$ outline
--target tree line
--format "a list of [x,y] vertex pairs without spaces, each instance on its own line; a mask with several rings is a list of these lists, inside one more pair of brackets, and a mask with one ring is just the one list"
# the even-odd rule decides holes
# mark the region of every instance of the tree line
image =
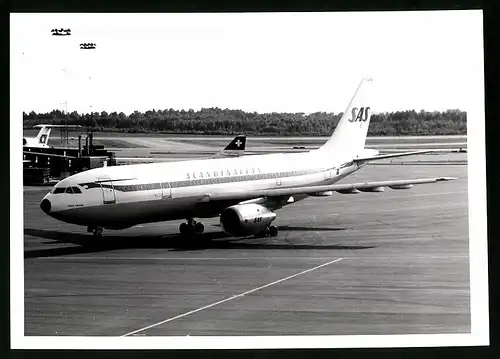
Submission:
[[[66,116],[59,110],[38,114],[33,111],[28,114],[23,112],[23,128],[28,129],[37,124],[60,124],[79,125],[91,128],[97,132],[167,133],[173,134],[233,135],[238,134],[276,136],[326,136],[330,135],[340,120],[342,113],[337,114],[321,112],[307,114],[303,113],[261,113],[215,108],[204,108],[198,111],[191,110],[151,110],[144,112],[135,111],[129,115],[115,112],[107,113],[106,111],[81,114],[75,111]],[[378,113],[372,115],[368,134],[374,136],[437,135],[466,135],[466,112],[456,109],[441,112],[437,111],[430,112],[422,110],[418,112],[414,110]]]

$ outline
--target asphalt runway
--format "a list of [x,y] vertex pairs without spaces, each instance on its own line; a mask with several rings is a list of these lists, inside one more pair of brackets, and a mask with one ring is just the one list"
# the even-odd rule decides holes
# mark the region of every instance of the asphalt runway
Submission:
[[310,198],[278,211],[276,223],[280,228],[278,237],[263,239],[236,239],[223,235],[216,219],[205,220],[206,235],[214,239],[208,247],[189,246],[177,233],[179,222],[149,224],[121,231],[105,231],[102,239],[96,239],[83,228],[59,222],[43,214],[38,205],[48,188],[24,187],[24,214],[25,335],[93,336],[278,335],[347,335],[438,333],[470,333],[467,165],[428,166],[370,165],[343,180],[349,183],[370,180],[421,178],[431,176],[456,176],[459,180],[418,186],[408,190],[387,190],[383,193],[336,194],[325,198]]

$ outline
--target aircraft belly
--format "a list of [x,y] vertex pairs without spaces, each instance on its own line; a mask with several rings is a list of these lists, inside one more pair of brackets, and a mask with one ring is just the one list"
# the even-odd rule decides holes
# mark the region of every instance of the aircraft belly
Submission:
[[125,228],[133,226],[142,223],[147,223],[165,221],[179,219],[184,219],[191,212],[198,201],[199,197],[193,198],[185,198],[152,200],[128,202],[117,203],[95,206],[89,206],[70,209],[56,213],[51,213],[54,217],[70,223],[82,225],[99,225],[104,227]]

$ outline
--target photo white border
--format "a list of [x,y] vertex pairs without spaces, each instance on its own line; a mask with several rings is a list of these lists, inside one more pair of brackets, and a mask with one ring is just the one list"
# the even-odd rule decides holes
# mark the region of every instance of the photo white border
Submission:
[[[488,274],[487,244],[485,128],[484,66],[483,57],[475,70],[477,74],[473,92],[476,94],[464,108],[467,112],[469,220],[469,237],[471,334],[379,335],[285,336],[253,336],[161,337],[72,337],[24,336],[24,258],[22,162],[22,156],[19,150],[22,134],[23,90],[17,78],[21,70],[16,58],[21,44],[15,42],[15,30],[24,14],[11,14],[10,20],[11,30],[10,44],[11,62],[10,82],[11,98],[10,129],[10,258],[11,349],[18,349],[236,349],[303,348],[360,348],[470,346],[489,345]],[[483,15],[482,10],[466,10],[481,18],[481,31]],[[484,55],[483,41],[479,46]],[[354,84],[359,79],[353,79]]]

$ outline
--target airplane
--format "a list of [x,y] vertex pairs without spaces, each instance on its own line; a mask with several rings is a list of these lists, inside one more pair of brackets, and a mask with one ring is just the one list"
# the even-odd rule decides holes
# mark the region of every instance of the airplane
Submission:
[[42,148],[49,148],[48,143],[52,129],[53,128],[78,128],[82,126],[78,125],[56,125],[40,124],[33,127],[40,128],[38,135],[34,138],[23,137],[23,147]]
[[346,110],[330,138],[319,148],[304,153],[272,154],[133,165],[99,168],[93,169],[70,176],[56,184],[40,203],[41,210],[55,219],[69,223],[84,226],[96,236],[101,236],[104,229],[119,230],[146,223],[186,219],[179,225],[179,230],[189,240],[197,240],[197,234],[204,232],[204,225],[194,218],[209,218],[219,216],[222,230],[234,237],[260,236],[265,237],[278,235],[278,227],[271,224],[277,217],[275,212],[284,206],[292,204],[311,196],[330,196],[334,193],[384,192],[384,187],[395,189],[410,189],[414,184],[434,183],[457,179],[453,177],[447,177],[340,184],[335,183],[374,160],[425,153],[430,150],[381,155],[378,151],[364,148],[372,109],[370,95],[373,83],[372,78],[363,78]]
[[[232,157],[241,156],[245,154],[246,141],[246,135],[240,134],[235,137],[224,149],[209,157],[211,158]],[[120,165],[136,163],[150,163],[167,161],[170,159],[163,157],[116,157],[116,162]]]

